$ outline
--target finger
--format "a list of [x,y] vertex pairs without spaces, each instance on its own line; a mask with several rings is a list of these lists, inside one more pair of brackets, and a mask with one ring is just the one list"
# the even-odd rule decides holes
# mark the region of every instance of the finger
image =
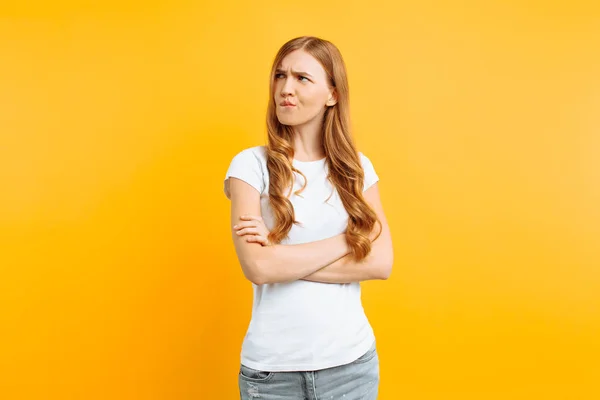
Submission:
[[233,229],[241,229],[251,227],[257,227],[257,225],[258,225],[256,221],[246,221],[248,222],[244,222],[234,225]]
[[246,228],[237,231],[236,234],[240,235],[253,234],[259,234],[258,230],[254,228]]
[[248,215],[242,215],[244,216],[240,216],[240,219],[248,221],[251,220],[262,221],[262,217],[258,216]]
[[252,239],[247,241],[250,241],[259,243],[264,246],[265,244],[266,246],[266,239],[263,237],[259,235],[255,235],[248,238],[249,240],[250,238]]

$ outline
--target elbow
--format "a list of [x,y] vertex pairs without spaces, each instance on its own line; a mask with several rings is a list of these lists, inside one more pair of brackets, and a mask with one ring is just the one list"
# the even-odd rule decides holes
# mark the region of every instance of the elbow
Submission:
[[246,278],[252,283],[256,285],[261,285],[265,283],[256,275],[246,275]]
[[266,269],[263,267],[259,268],[257,268],[257,271],[253,278],[253,282],[257,285],[270,284],[274,283],[278,283],[281,281],[279,281],[272,276],[266,273]]
[[251,282],[255,284],[261,284],[260,282],[258,270],[257,265],[257,263],[252,260],[245,260],[245,261],[241,263],[243,273],[245,278]]
[[394,255],[393,246],[391,242],[391,238],[387,234],[385,242],[381,242],[376,252],[374,261],[378,268],[375,268],[376,273],[375,279],[383,280],[387,280],[391,276],[392,268],[394,261]]
[[384,268],[383,266],[379,275],[379,279],[382,280],[386,280],[390,277],[392,268],[390,267],[385,266]]
[[249,281],[255,284],[256,285],[264,285],[265,283],[269,283],[265,278],[263,275],[257,274],[255,274],[251,277],[247,277]]
[[382,263],[379,269],[379,274],[378,278],[381,280],[388,280],[391,275],[393,263],[393,258],[391,258],[385,262]]
[[283,277],[275,273],[273,273],[273,269],[269,268],[264,262],[255,266],[254,273],[252,276],[252,279],[249,278],[254,284],[259,285],[279,283],[284,283],[290,281],[283,278]]
[[247,261],[243,269],[245,277],[251,282],[257,285],[261,285],[265,284],[270,283],[269,279],[264,272],[265,270],[263,263],[258,262],[254,260],[252,261]]
[[390,242],[390,245],[382,258],[381,269],[381,275],[380,279],[385,280],[389,279],[391,275],[394,261],[394,252],[392,246]]

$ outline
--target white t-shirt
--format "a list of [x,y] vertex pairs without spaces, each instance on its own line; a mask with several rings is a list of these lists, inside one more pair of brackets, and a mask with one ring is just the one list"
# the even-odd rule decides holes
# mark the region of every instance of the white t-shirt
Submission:
[[[293,282],[257,285],[253,284],[253,300],[252,317],[242,345],[241,362],[248,367],[265,371],[307,371],[323,369],[346,364],[355,360],[367,351],[375,340],[372,328],[365,314],[361,301],[360,283],[332,284],[298,280]],[[327,163],[323,160],[304,162],[294,160],[293,165],[304,173],[307,179],[307,186],[299,195],[291,194],[290,200],[293,205],[296,219],[302,226],[293,224],[288,237],[280,244],[298,244],[321,240],[344,233],[347,229],[348,215],[336,190],[326,203],[334,188],[327,179]],[[256,146],[241,151],[232,159],[225,178],[234,177],[245,181],[259,192],[263,220],[269,230],[275,225],[268,199],[269,177],[266,162],[266,146]],[[363,191],[379,180],[370,160],[359,152],[365,176]],[[300,189],[304,183],[301,175],[295,173],[294,191]]]

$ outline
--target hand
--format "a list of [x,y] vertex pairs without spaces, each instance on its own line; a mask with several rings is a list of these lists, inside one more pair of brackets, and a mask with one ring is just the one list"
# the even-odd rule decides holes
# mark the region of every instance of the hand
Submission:
[[242,216],[239,218],[243,221],[233,227],[235,228],[236,234],[240,236],[247,235],[246,241],[259,243],[263,246],[269,246],[273,244],[268,240],[268,236],[270,232],[267,228],[260,216]]

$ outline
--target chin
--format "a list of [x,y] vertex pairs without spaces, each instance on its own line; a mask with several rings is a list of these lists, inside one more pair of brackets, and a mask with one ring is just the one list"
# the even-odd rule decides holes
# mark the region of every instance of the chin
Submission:
[[292,126],[299,125],[299,123],[292,118],[282,118],[278,116],[278,118],[279,122],[283,125]]

